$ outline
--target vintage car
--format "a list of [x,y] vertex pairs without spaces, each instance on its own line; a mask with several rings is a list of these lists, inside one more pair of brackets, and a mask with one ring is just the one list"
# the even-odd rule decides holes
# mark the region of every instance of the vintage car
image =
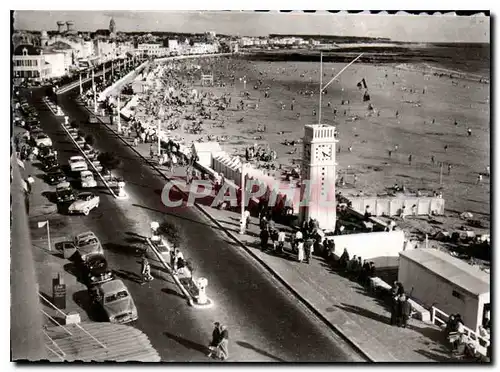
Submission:
[[75,200],[75,195],[73,190],[69,182],[61,182],[63,183],[59,183],[56,187],[56,194],[57,202],[59,203],[63,203],[73,201]]
[[52,147],[42,147],[39,152],[38,157],[38,159],[42,161],[42,160],[46,158],[54,155],[54,153]]
[[75,140],[76,143],[81,147],[83,147],[85,144],[85,139],[82,137],[78,136]]
[[64,172],[63,172],[61,168],[57,167],[53,167],[46,175],[46,182],[50,185],[56,185],[62,183],[66,181],[66,177]]
[[97,186],[97,183],[92,172],[88,170],[86,170],[80,172],[81,184],[82,188],[92,188]]
[[73,203],[69,206],[68,211],[69,214],[77,214],[81,213],[85,215],[88,215],[92,209],[97,208],[99,205],[100,200],[99,196],[97,196],[89,192],[78,193]]
[[82,263],[84,264],[92,255],[97,254],[103,254],[103,249],[101,243],[97,237],[93,232],[89,231],[77,235],[72,242],[63,242],[62,248],[64,258],[70,258],[74,257]]
[[54,156],[48,156],[41,160],[41,169],[46,172],[47,171],[55,167],[59,167],[60,166],[56,157]]
[[114,278],[112,271],[108,269],[108,264],[103,254],[90,254],[82,266],[84,271],[84,278],[86,282],[90,286],[101,284],[105,282],[113,280]]
[[72,156],[69,160],[69,162],[70,168],[72,172],[78,172],[86,170],[88,170],[88,167],[85,159],[81,156]]
[[122,324],[131,322],[138,319],[138,312],[130,293],[124,283],[120,279],[115,279],[90,288],[89,293],[91,299],[94,305],[100,306],[111,323],[117,323]]
[[96,170],[99,172],[103,171],[103,168],[99,160],[93,160],[92,163]]
[[43,133],[39,133],[34,139],[35,145],[38,147],[42,147],[47,146],[45,147],[50,147],[52,146],[52,142],[50,138],[45,134]]

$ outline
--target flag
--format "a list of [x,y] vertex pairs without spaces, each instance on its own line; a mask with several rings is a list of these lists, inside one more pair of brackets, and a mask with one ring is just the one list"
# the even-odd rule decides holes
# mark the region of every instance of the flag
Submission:
[[38,228],[41,228],[47,225],[48,224],[48,220],[44,221],[39,221],[38,224]]

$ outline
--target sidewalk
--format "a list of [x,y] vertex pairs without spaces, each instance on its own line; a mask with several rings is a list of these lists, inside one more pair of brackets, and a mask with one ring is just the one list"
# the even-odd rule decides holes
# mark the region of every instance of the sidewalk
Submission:
[[[361,285],[342,276],[334,271],[320,258],[315,257],[309,265],[296,262],[295,257],[291,255],[287,258],[274,256],[273,254],[261,252],[258,246],[259,227],[253,222],[245,235],[239,235],[239,214],[200,205],[203,210],[213,218],[220,227],[229,233],[236,240],[240,241],[252,255],[319,314],[327,322],[355,344],[372,360],[378,362],[436,362],[449,360],[449,353],[443,343],[443,335],[438,327],[413,319],[409,323],[409,327],[405,329],[389,325],[390,311],[376,298],[371,296]],[[165,167],[154,166],[167,176],[173,179],[182,190],[186,190],[185,181],[185,169],[177,166],[171,174]],[[145,158],[149,159],[149,144],[141,144],[133,148]],[[131,145],[133,139],[124,139]],[[112,125],[113,131],[117,127]]]
[[377,362],[421,362],[444,361],[449,359],[449,353],[442,342],[443,336],[439,328],[413,319],[409,321],[409,327],[405,329],[389,325],[390,313],[383,303],[371,295],[361,285],[338,274],[327,265],[322,258],[315,257],[309,264],[295,262],[295,256],[281,257],[260,251],[258,238],[259,228],[255,223],[251,224],[246,235],[239,235],[239,214],[207,207],[202,207],[227,231],[236,239],[242,242],[251,253],[311,306],[329,323],[336,328],[361,349],[373,360]]

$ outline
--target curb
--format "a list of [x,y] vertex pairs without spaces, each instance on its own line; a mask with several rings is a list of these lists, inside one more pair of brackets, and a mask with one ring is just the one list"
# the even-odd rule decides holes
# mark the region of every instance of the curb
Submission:
[[[360,354],[364,358],[373,363],[377,362],[354,341],[347,337],[343,331],[329,321],[311,304],[289,285],[286,281],[261,259],[257,256],[240,240],[230,232],[223,227],[221,223],[220,223],[206,211],[198,203],[194,203],[198,210],[210,220],[214,223],[232,239],[242,247],[245,251],[268,271],[276,279],[296,297],[314,314],[324,323]],[[123,142],[142,158],[166,180],[172,183],[172,180],[163,174],[156,166],[142,155],[113,129],[109,125],[105,123],[97,116],[96,116],[98,120],[119,138]],[[173,183],[175,188],[183,195],[186,196],[188,195],[176,185]],[[86,106],[87,111],[91,112]]]

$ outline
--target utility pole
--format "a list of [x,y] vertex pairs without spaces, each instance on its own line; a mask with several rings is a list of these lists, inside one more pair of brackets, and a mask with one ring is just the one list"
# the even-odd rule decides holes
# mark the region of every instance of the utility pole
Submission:
[[323,54],[321,51],[320,56],[320,76],[319,95],[319,100],[318,119],[318,124],[321,124],[322,104],[322,92],[323,78],[322,80],[323,74],[323,65],[322,67],[323,59]]
[[121,98],[121,93],[119,90],[118,95],[118,99],[117,116],[117,129],[118,133],[121,133],[121,120],[120,116]]
[[[318,119],[320,124],[321,122],[321,108],[322,92],[339,76],[350,66],[360,58],[364,53],[362,53],[359,55],[347,65],[338,73],[323,87],[320,86],[320,96],[319,101],[320,99],[320,105],[319,115]],[[322,77],[322,72],[321,73],[321,79]],[[321,63],[322,61],[322,56],[321,58]],[[322,71],[322,67],[321,70]]]
[[241,217],[240,234],[244,234],[245,232],[245,171],[245,164],[246,163],[242,162],[241,167],[241,198],[240,202],[241,206]]

